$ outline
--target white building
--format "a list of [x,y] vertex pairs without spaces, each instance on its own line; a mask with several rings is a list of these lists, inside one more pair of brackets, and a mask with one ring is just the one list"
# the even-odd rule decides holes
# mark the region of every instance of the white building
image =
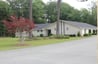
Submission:
[[[95,26],[85,23],[80,22],[70,21],[61,20],[59,24],[60,24],[59,30],[60,28],[59,32],[60,34],[65,35],[77,35],[79,32],[82,37],[85,33],[86,34],[92,33],[96,31],[96,26]],[[49,36],[51,34],[56,35],[56,22],[54,23],[40,24],[36,24],[36,26],[33,30],[32,32],[33,36]]]
[[[73,21],[69,21],[61,20],[59,24],[59,30],[60,28],[59,33],[62,35],[78,35],[80,32],[81,37],[82,36],[85,34],[94,33],[97,29],[95,28],[97,27],[86,23],[85,23]],[[36,24],[35,28],[32,30],[32,36],[48,36],[52,34],[52,35],[56,35],[56,21],[55,23],[51,23],[41,24]]]

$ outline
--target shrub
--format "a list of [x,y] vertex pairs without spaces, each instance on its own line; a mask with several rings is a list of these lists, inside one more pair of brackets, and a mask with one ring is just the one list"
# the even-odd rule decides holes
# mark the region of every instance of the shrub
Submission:
[[92,35],[97,35],[97,33],[92,33]]
[[50,34],[47,36],[52,36],[54,34]]
[[91,34],[93,33],[89,33],[89,36],[93,35]]
[[84,36],[89,36],[89,34],[84,34]]
[[51,39],[58,37],[55,35],[53,35],[48,37]]
[[76,37],[76,35],[74,34],[68,36],[72,37]]
[[70,36],[66,36],[63,38],[68,39],[70,38]]
[[77,35],[79,38],[81,36],[80,32],[78,32]]
[[40,37],[43,37],[43,34],[40,34]]

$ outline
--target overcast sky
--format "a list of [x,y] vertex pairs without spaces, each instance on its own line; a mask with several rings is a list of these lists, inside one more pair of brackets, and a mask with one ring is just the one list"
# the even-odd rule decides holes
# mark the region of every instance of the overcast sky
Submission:
[[[63,0],[61,1],[65,2],[78,9],[84,8],[88,8],[90,6],[88,6],[91,2],[92,1],[96,1],[94,0],[89,0],[86,2],[77,2],[77,0]],[[51,1],[49,0],[43,0],[45,3],[49,1]],[[51,0],[52,1],[58,1],[56,0]]]

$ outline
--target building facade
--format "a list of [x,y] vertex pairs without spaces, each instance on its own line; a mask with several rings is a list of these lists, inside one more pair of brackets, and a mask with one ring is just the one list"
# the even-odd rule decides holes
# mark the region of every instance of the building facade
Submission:
[[[86,34],[90,34],[95,33],[97,29],[96,30],[96,26],[95,26],[85,23],[74,21],[69,21],[61,20],[59,23],[59,31],[60,35],[76,35],[77,36],[79,34],[82,36]],[[45,36],[56,35],[56,28],[57,30],[56,25],[57,27],[56,23],[57,25],[56,21],[55,23],[51,23],[41,24],[36,24],[35,28],[33,29],[32,30],[32,36],[36,36],[34,37],[39,36]],[[17,36],[17,35],[16,34],[16,36]],[[19,35],[18,34],[18,36],[19,36]]]

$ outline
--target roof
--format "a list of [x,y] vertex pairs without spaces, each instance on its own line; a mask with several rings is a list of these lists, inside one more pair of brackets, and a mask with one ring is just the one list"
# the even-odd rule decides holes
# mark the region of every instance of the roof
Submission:
[[[70,21],[62,20],[63,22],[67,22],[66,23],[79,28],[88,29],[96,29],[97,27],[93,25],[81,22],[74,21]],[[35,26],[34,30],[40,30],[50,25],[51,24],[55,24],[53,23],[46,23],[44,24],[35,24]],[[55,23],[56,23],[56,22],[55,21]]]
[[92,29],[96,29],[96,26],[89,24],[81,22],[73,21],[63,21],[74,26],[78,27],[79,28]]
[[39,30],[44,28],[49,25],[51,24],[49,23],[45,23],[47,24],[35,24],[35,26],[34,30]]

